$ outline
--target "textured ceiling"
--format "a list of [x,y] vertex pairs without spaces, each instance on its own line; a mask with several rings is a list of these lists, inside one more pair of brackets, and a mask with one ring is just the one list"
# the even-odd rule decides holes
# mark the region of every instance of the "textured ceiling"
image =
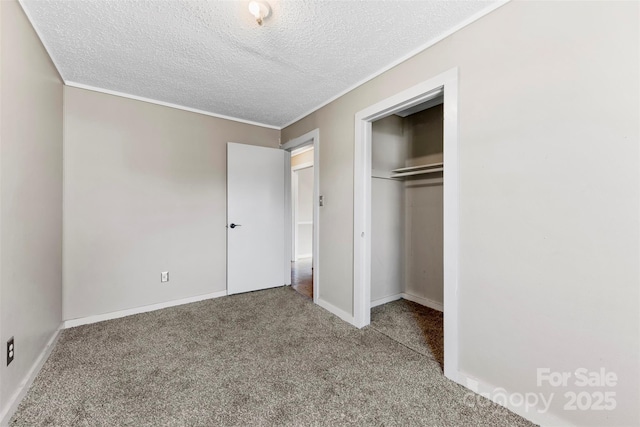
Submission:
[[248,1],[138,0],[21,0],[22,4],[43,40],[66,82],[95,87],[278,127],[285,125],[428,42],[444,34],[479,12],[495,5],[493,1],[330,1],[290,0],[270,1],[273,13],[260,28],[247,10]]

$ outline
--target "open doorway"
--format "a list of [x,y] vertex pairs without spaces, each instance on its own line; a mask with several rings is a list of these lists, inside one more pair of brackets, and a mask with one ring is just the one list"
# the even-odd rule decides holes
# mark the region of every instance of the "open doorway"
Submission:
[[313,200],[314,179],[313,146],[309,145],[291,151],[291,158],[292,228],[292,258],[291,263],[292,269],[291,273],[292,287],[299,293],[313,300]]
[[[392,180],[422,175],[437,178],[437,174],[442,174],[442,185],[432,181],[424,196],[410,193],[404,189],[415,186],[415,183],[403,184],[403,196],[396,192],[396,203],[406,205],[406,198],[422,197],[435,198],[441,197],[442,208],[441,213],[442,241],[433,244],[440,246],[442,258],[440,269],[442,276],[442,304],[444,329],[443,333],[444,343],[444,371],[446,377],[458,382],[458,302],[457,295],[458,273],[458,139],[457,131],[458,123],[458,69],[452,69],[375,104],[357,113],[355,119],[354,198],[354,324],[359,327],[367,326],[371,320],[372,294],[372,266],[375,261],[372,255],[374,218],[372,201],[373,174]],[[372,136],[374,122],[396,115],[410,115],[428,108],[442,104],[442,153],[418,150],[414,159],[407,159],[407,145],[404,152],[400,150],[396,160],[403,159],[404,165],[393,165],[389,163],[393,158],[381,156],[382,170],[374,171]],[[406,291],[387,295],[394,298],[416,292],[404,283],[406,276],[434,269],[419,262],[414,271],[411,266],[401,265],[394,271],[382,271],[398,278]],[[411,206],[403,212],[392,212],[397,218],[426,220],[428,216]],[[419,255],[424,248],[407,245],[407,241],[398,243],[394,240],[402,261],[408,249]],[[404,227],[391,226],[389,231],[405,235]],[[428,296],[419,299],[421,305],[429,306]],[[384,303],[384,295],[378,294],[376,303]],[[399,189],[401,184],[391,184]],[[381,276],[376,271],[376,281]],[[421,236],[411,235],[412,239]],[[382,183],[381,187],[390,187]]]
[[443,367],[443,238],[443,97],[439,96],[423,103],[372,122],[371,231],[371,321],[374,328],[384,328],[385,334],[435,360]]
[[318,267],[320,261],[319,244],[319,209],[321,205],[319,193],[319,151],[320,147],[319,130],[316,129],[280,145],[282,149],[290,153],[289,169],[286,173],[286,183],[285,188],[288,194],[286,212],[290,213],[286,218],[288,225],[285,241],[290,253],[290,262],[291,284],[293,289],[317,303],[320,292],[320,287]]

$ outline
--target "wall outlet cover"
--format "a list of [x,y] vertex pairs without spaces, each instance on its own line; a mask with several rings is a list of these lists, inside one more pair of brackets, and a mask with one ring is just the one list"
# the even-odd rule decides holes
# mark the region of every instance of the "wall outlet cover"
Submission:
[[168,282],[169,280],[169,273],[168,271],[166,272],[161,272],[161,282]]

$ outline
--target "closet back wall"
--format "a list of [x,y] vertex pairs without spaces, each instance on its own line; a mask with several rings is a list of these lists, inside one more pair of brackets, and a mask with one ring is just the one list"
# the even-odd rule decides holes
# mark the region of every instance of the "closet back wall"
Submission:
[[443,304],[443,196],[442,173],[415,176],[402,180],[388,179],[391,169],[442,162],[443,158],[443,111],[442,104],[403,118],[393,115],[372,123],[372,253],[371,298],[374,306],[402,293],[418,298],[428,305],[437,306]]
[[[230,141],[274,147],[279,144],[279,131],[240,123],[86,90],[64,87],[64,280],[63,316],[65,320],[106,313],[226,290],[226,143]],[[160,283],[161,271],[170,271],[170,283]]]
[[[406,247],[407,255],[405,293],[439,305],[443,304],[444,281],[443,262],[443,189],[442,172],[426,175],[420,175],[405,181]],[[404,121],[404,129],[408,144],[408,156],[406,166],[424,165],[443,161],[443,106],[442,104],[406,117]]]

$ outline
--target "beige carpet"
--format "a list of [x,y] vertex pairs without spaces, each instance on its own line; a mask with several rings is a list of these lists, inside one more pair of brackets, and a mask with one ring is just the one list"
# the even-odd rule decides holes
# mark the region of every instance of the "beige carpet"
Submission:
[[443,370],[444,364],[444,341],[443,318],[442,313],[427,307],[402,299],[376,307],[372,309],[370,327],[415,351],[420,353],[437,362]]
[[[527,421],[497,406],[470,407],[462,400],[468,391],[443,377],[437,350],[431,350],[442,340],[425,338],[420,326],[421,322],[434,326],[438,321],[421,319],[419,307],[400,301],[373,310],[373,325],[360,331],[338,319],[289,288],[280,288],[216,299],[71,329],[63,331],[56,347],[11,421],[14,426],[58,425],[63,426],[127,426],[327,425],[502,426],[530,426]],[[406,332],[413,318],[412,333]]]

